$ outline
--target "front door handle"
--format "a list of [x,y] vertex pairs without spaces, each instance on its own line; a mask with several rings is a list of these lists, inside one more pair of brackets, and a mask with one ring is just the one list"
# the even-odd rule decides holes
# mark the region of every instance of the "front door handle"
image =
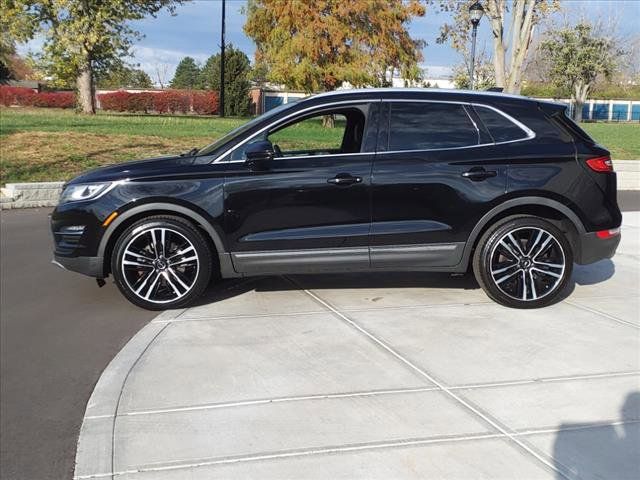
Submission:
[[473,181],[480,181],[489,178],[497,176],[497,171],[487,170],[483,167],[474,167],[467,171],[463,173],[462,172],[462,176],[469,179]]
[[327,182],[328,183],[336,185],[348,185],[357,184],[362,182],[362,177],[354,176],[350,174],[346,173],[342,173],[337,175],[333,178],[328,179]]

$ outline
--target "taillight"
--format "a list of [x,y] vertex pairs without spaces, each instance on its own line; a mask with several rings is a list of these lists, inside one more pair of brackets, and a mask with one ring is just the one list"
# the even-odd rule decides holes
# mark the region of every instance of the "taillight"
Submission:
[[620,234],[620,227],[612,229],[598,231],[596,232],[596,236],[601,239],[607,239],[615,236],[619,234]]
[[587,165],[594,171],[599,172],[613,172],[613,164],[609,156],[602,156],[598,157],[591,158],[586,160]]

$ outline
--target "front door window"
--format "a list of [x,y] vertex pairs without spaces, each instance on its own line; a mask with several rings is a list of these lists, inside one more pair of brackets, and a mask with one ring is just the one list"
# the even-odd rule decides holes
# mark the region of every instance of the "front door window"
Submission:
[[246,160],[245,150],[252,142],[268,140],[272,144],[276,158],[336,155],[361,152],[366,118],[363,108],[355,107],[343,107],[314,113],[277,126],[259,135],[246,144],[239,147],[231,153],[231,160]]

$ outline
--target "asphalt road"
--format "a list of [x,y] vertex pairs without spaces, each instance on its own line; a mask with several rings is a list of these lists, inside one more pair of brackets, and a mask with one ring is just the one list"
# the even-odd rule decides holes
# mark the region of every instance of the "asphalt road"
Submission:
[[0,419],[0,476],[3,480],[68,479],[72,477],[77,439],[86,403],[100,374],[112,358],[141,327],[156,315],[128,304],[112,282],[100,289],[90,278],[63,271],[50,263],[52,246],[49,234],[47,217],[51,208],[8,211],[1,211],[1,286]]
[[[50,264],[51,250],[47,218],[50,208],[12,211],[2,211],[0,218],[0,341],[0,479],[71,479],[73,471],[76,443],[86,403],[99,376],[110,360],[135,333],[156,314],[129,305],[110,282],[100,290],[93,280],[61,270]],[[640,210],[640,192],[621,192],[619,202],[623,210]]]

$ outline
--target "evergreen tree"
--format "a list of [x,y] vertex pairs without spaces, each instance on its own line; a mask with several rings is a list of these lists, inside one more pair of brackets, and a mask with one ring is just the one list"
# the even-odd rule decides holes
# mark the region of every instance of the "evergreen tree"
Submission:
[[[230,45],[228,45],[225,50],[225,115],[236,116],[245,116],[249,114],[250,104],[249,91],[250,85],[249,81],[250,67],[250,63],[246,54]],[[220,54],[216,54],[209,57],[200,74],[200,87],[205,89],[219,91],[220,89]]]
[[186,57],[181,60],[176,69],[175,75],[170,84],[171,88],[182,89],[192,89],[199,88],[199,81],[200,69],[194,59],[190,57]]
[[124,66],[119,68],[111,70],[103,74],[97,76],[96,81],[98,87],[101,88],[111,89],[124,88],[135,88],[146,89],[154,87],[152,81],[148,74],[142,70]]

